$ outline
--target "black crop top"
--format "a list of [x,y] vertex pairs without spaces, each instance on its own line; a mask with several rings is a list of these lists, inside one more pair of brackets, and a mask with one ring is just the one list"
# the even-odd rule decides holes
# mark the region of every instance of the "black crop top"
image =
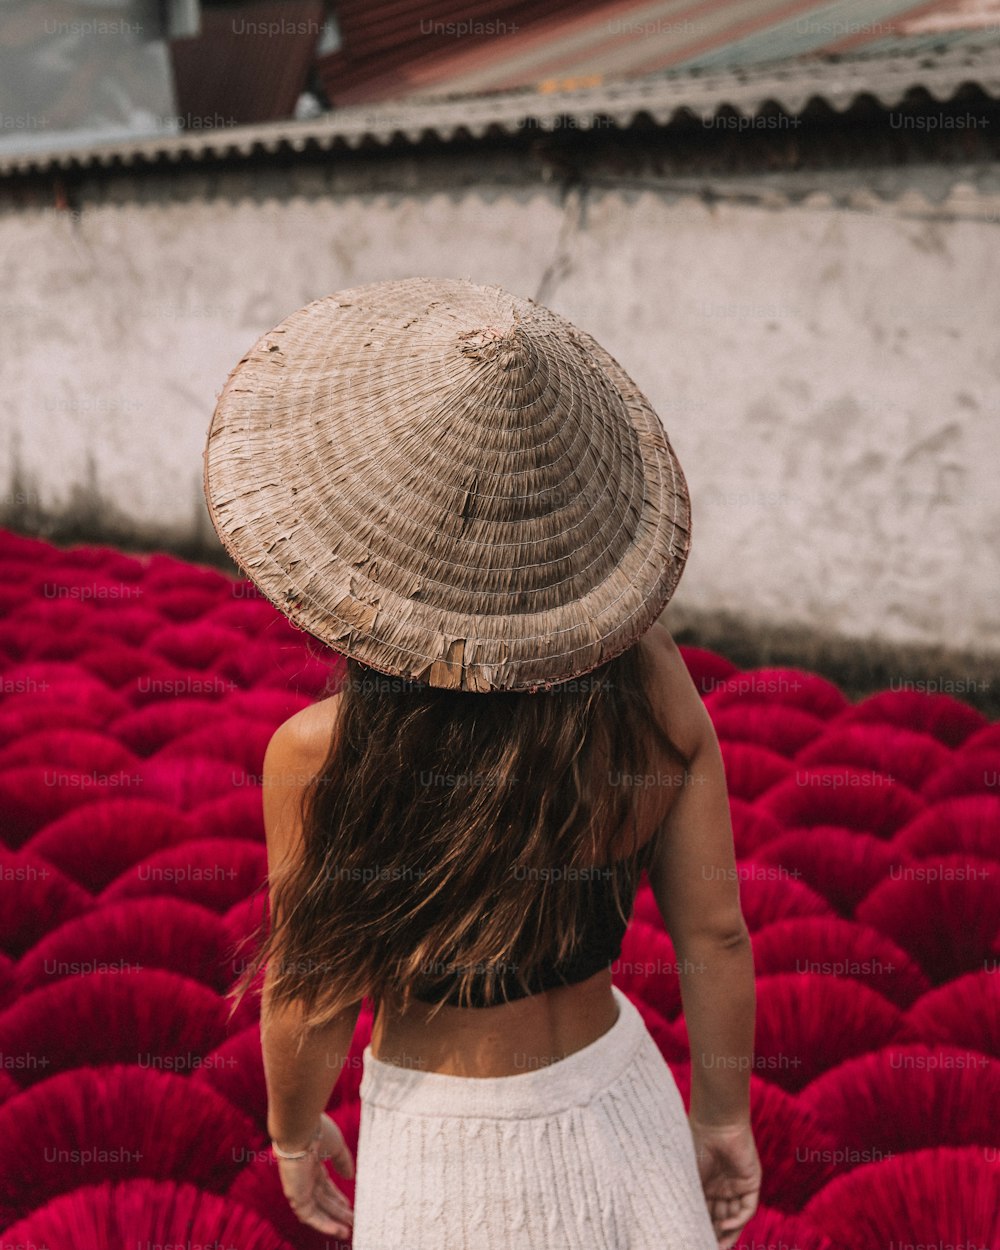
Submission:
[[[623,923],[615,905],[613,877],[600,870],[582,879],[590,905],[581,939],[572,956],[561,963],[553,960],[544,961],[530,981],[530,994],[536,994],[557,986],[574,984],[584,981],[619,958],[627,924]],[[505,976],[501,970],[495,999],[485,1000],[484,975],[479,973],[472,987],[471,1007],[486,1007],[529,996],[513,976]],[[425,979],[413,993],[418,1002],[435,1002],[440,1000],[444,991],[448,991],[444,1001],[452,1005],[460,1005],[457,992],[458,975],[445,975],[434,979]],[[629,908],[633,902],[640,871],[648,865],[653,839],[649,839],[640,849],[631,890],[623,889],[624,905]],[[628,860],[619,859],[612,866],[614,874],[627,883]]]

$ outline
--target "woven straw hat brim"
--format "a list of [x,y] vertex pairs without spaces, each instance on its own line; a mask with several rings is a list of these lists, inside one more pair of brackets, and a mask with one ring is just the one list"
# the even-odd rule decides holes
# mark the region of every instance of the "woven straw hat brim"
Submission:
[[352,288],[310,303],[261,337],[231,371],[213,414],[204,455],[204,487],[211,519],[226,550],[266,597],[296,624],[329,646],[383,673],[435,686],[479,692],[526,689],[578,677],[627,649],[653,624],[677,586],[690,547],[690,508],[686,481],[662,426],[648,402],[614,359],[588,335],[545,307],[502,290],[461,281],[418,278]]

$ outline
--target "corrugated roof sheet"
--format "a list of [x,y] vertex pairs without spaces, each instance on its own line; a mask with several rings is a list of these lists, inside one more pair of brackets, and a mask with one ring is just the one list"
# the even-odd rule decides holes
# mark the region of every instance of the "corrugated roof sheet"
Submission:
[[[571,11],[554,11],[551,3],[538,5],[516,26],[505,16],[502,31],[487,39],[474,33],[451,39],[445,48],[428,39],[425,52],[415,47],[406,63],[379,64],[378,48],[367,48],[352,77],[340,80],[333,59],[319,58],[318,69],[331,100],[348,103],[452,94],[479,94],[523,87],[560,89],[568,85],[637,78],[667,70],[715,70],[834,53],[855,53],[877,42],[881,51],[906,50],[929,33],[951,35],[960,43],[971,27],[978,43],[1000,43],[1000,13],[994,12],[998,0],[924,0],[838,0],[817,4],[815,0],[611,0],[597,7],[574,5]],[[344,55],[350,55],[351,37],[347,32]]]
[[886,55],[749,67],[708,72],[671,72],[560,93],[523,90],[477,97],[411,100],[395,103],[339,109],[312,121],[274,123],[58,151],[0,156],[0,174],[59,167],[69,169],[166,161],[236,158],[286,151],[353,149],[364,145],[419,141],[427,135],[444,140],[497,133],[515,135],[530,127],[542,129],[571,124],[584,131],[598,116],[626,128],[643,114],[664,125],[680,114],[709,119],[725,105],[748,117],[777,106],[790,115],[800,115],[811,101],[825,102],[833,111],[845,112],[860,96],[872,96],[887,108],[895,108],[918,88],[940,101],[950,100],[964,84],[976,84],[989,96],[1000,100],[1000,63],[993,47],[981,50],[959,45],[932,56]]
[[485,48],[521,30],[539,25],[551,17],[608,8],[609,0],[377,0],[336,0],[336,19],[342,47],[317,59],[317,71],[327,97],[334,106],[380,98],[384,91],[372,92],[372,84],[405,81],[409,66],[442,57],[446,58],[457,48]]

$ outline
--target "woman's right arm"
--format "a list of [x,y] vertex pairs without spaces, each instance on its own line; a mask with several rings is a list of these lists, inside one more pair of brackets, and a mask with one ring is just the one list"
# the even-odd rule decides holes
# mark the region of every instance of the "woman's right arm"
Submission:
[[657,834],[647,876],[677,956],[683,1006],[691,1052],[691,1120],[717,1128],[750,1123],[749,1083],[752,1066],[756,1006],[752,946],[740,904],[737,867],[723,761],[712,722],[675,643],[664,627],[654,626],[658,659],[655,701],[667,732],[692,760],[687,776]]
[[706,708],[669,633],[657,623],[653,630],[658,678],[653,698],[666,730],[690,760],[690,767],[668,814],[656,833],[648,873],[654,896],[675,949],[691,1058],[691,1090],[689,1120],[699,1173],[719,1250],[731,1250],[759,1204],[762,1170],[752,1131],[749,1099],[755,1023],[755,991],[752,946],[740,905],[737,868],[724,766],[715,732]]

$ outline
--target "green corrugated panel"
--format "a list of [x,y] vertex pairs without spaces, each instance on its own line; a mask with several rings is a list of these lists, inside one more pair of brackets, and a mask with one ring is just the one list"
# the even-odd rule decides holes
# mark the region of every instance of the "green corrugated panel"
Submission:
[[[869,34],[872,40],[889,36],[890,20],[921,6],[911,0],[837,0],[804,12],[740,39],[735,40],[679,63],[671,68],[694,69],[717,69],[797,58],[859,34]],[[867,50],[867,42],[850,52]],[[899,37],[890,37],[897,43]]]
[[882,55],[900,52],[917,55],[962,46],[976,47],[994,45],[1000,42],[1000,30],[992,34],[988,29],[979,29],[908,35],[893,35],[864,45],[859,51],[866,55]]

